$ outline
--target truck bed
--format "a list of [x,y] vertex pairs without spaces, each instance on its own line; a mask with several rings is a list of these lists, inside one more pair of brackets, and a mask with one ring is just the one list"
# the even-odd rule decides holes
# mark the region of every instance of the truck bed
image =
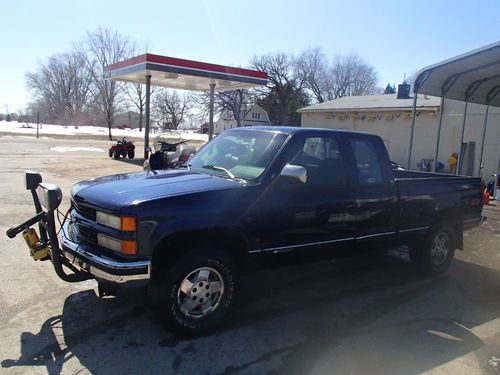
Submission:
[[472,227],[480,223],[482,219],[481,213],[482,207],[482,180],[478,177],[471,177],[415,171],[397,170],[395,174],[395,181],[398,191],[400,208],[399,227],[399,232],[423,231],[429,229],[429,217],[438,220],[442,218],[461,226],[464,230]]

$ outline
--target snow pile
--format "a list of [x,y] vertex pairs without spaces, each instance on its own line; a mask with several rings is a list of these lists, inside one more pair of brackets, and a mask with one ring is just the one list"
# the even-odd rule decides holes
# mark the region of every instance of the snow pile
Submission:
[[[39,131],[40,136],[47,135],[101,135],[108,136],[108,130],[106,127],[84,126],[76,127],[72,126],[52,125],[42,124]],[[36,136],[37,128],[36,124],[31,124],[14,122],[0,121],[0,133],[12,133]],[[122,129],[112,128],[112,135],[116,140],[123,137],[128,138],[144,138],[144,132],[140,132],[139,129]],[[182,138],[191,140],[208,141],[208,136],[205,134],[200,134],[196,133],[191,130],[178,130],[177,132]],[[154,138],[158,134],[150,133],[150,137]]]

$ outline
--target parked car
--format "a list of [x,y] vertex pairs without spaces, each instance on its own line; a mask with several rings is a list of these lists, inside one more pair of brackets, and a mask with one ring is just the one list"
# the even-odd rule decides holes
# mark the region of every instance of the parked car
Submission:
[[477,178],[393,169],[382,139],[375,135],[335,130],[279,127],[233,128],[222,133],[193,156],[185,168],[114,175],[77,183],[72,189],[70,214],[65,219],[58,239],[54,213],[62,199],[61,190],[55,185],[41,183],[41,176],[30,171],[26,175],[26,186],[33,194],[38,215],[8,232],[10,238],[40,221],[41,239],[27,241],[35,259],[51,258],[57,273],[63,280],[74,281],[95,278],[103,295],[112,291],[112,286],[130,283],[148,282],[151,297],[172,331],[186,333],[199,333],[220,324],[234,303],[239,286],[238,275],[256,261],[272,258],[278,264],[285,253],[302,253],[310,256],[317,250],[333,254],[340,248],[353,249],[366,243],[382,247],[408,245],[412,263],[425,274],[438,275],[446,271],[451,264],[456,248],[463,249],[463,231],[478,225],[482,220],[482,183]]

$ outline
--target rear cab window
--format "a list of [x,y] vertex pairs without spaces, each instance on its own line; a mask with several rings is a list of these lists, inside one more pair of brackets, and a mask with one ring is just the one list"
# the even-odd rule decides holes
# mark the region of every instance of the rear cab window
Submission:
[[384,178],[380,161],[374,142],[368,138],[355,138],[350,140],[356,167],[356,172],[360,186],[380,185],[384,183]]

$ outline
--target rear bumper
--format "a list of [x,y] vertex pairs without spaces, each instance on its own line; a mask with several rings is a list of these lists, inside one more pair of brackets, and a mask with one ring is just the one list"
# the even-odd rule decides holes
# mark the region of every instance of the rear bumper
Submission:
[[93,276],[97,279],[119,284],[134,282],[148,282],[150,275],[150,261],[122,261],[102,256],[96,255],[91,248],[83,244],[72,241],[72,237],[70,227],[71,223],[66,222],[63,226],[59,239],[62,252],[67,261],[80,270],[85,272]]

